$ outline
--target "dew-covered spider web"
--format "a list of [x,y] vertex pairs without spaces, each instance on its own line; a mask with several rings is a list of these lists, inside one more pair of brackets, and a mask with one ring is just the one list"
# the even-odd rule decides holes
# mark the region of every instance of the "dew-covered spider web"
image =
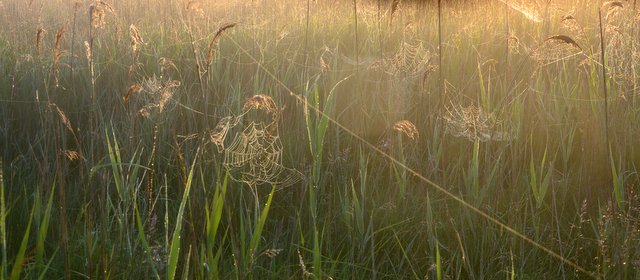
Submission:
[[224,156],[223,164],[234,180],[245,183],[252,187],[263,184],[271,184],[280,188],[290,186],[302,180],[303,176],[299,171],[283,166],[282,161],[283,147],[278,134],[278,122],[280,115],[280,110],[269,96],[256,95],[246,100],[241,114],[237,116],[227,116],[220,120],[215,128],[210,134],[210,140]]

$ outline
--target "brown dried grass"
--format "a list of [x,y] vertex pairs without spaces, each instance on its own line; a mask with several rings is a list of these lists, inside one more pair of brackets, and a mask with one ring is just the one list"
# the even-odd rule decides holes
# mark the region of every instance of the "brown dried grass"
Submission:
[[137,58],[140,49],[140,45],[144,44],[144,41],[137,27],[133,24],[131,24],[129,28],[130,34],[131,44],[130,42],[131,49],[134,59]]
[[130,97],[133,96],[133,95],[141,92],[143,88],[142,85],[138,84],[134,84],[129,87],[129,88],[126,95],[123,97],[123,101],[126,107],[128,105]]
[[44,28],[40,27],[37,31],[36,34],[36,52],[38,56],[41,54],[42,45],[43,39],[46,33],[46,31]]
[[563,42],[563,43],[571,45],[581,51],[584,50],[580,46],[575,40],[570,37],[566,35],[556,35],[546,38],[544,42],[552,41],[556,41]]
[[407,120],[403,120],[396,122],[392,127],[392,129],[401,133],[408,137],[409,139],[413,140],[417,140],[419,137],[419,133],[417,127],[411,122]]
[[277,106],[273,99],[269,96],[259,94],[249,98],[245,102],[243,108],[243,113],[253,109],[262,110],[272,115],[278,115],[279,111]]
[[213,60],[214,52],[214,46],[215,48],[217,42],[222,35],[223,35],[226,30],[234,27],[238,24],[236,23],[229,23],[219,28],[218,30],[213,37],[208,47],[207,54],[207,68],[210,66]]
[[53,53],[53,57],[52,72],[54,79],[55,83],[55,87],[59,87],[59,63],[60,59],[63,55],[67,53],[67,52],[61,49],[62,39],[63,36],[66,32],[66,24],[65,24],[57,31],[56,36]]
[[400,4],[401,0],[393,0],[391,4],[390,11],[389,25],[391,25],[393,20],[394,15],[398,9]]
[[91,26],[98,29],[103,29],[106,25],[106,13],[115,14],[115,9],[103,0],[97,0],[89,6],[89,14]]

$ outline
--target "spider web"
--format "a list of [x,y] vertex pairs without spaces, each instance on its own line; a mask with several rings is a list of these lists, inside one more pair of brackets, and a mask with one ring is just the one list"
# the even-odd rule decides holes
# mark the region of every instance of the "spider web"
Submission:
[[245,183],[252,187],[263,184],[275,185],[281,188],[290,186],[302,180],[303,176],[299,171],[282,166],[282,159],[283,147],[278,134],[277,125],[278,116],[276,112],[272,114],[273,122],[266,124],[262,121],[252,121],[245,125],[243,124],[252,108],[244,110],[240,116],[228,116],[220,120],[216,127],[210,134],[210,139],[217,147],[219,152],[224,154],[223,166],[229,171],[232,180]]

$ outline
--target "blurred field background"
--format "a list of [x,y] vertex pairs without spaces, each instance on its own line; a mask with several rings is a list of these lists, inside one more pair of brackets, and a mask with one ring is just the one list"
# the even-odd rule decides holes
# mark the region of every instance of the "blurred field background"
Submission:
[[636,279],[640,276],[640,153],[639,40],[640,14],[634,1],[477,1],[294,0],[216,1],[71,1],[0,1],[0,236],[1,242],[0,279],[580,279],[589,278]]

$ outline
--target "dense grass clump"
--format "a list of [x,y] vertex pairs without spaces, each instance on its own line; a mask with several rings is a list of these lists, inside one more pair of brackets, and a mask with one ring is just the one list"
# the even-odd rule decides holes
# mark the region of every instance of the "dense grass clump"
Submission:
[[249,279],[476,279],[489,278],[532,279],[589,278],[638,279],[640,263],[640,163],[639,45],[640,14],[633,1],[612,1],[596,4],[591,1],[226,1],[4,1],[0,2],[0,218],[0,279],[114,278]]

